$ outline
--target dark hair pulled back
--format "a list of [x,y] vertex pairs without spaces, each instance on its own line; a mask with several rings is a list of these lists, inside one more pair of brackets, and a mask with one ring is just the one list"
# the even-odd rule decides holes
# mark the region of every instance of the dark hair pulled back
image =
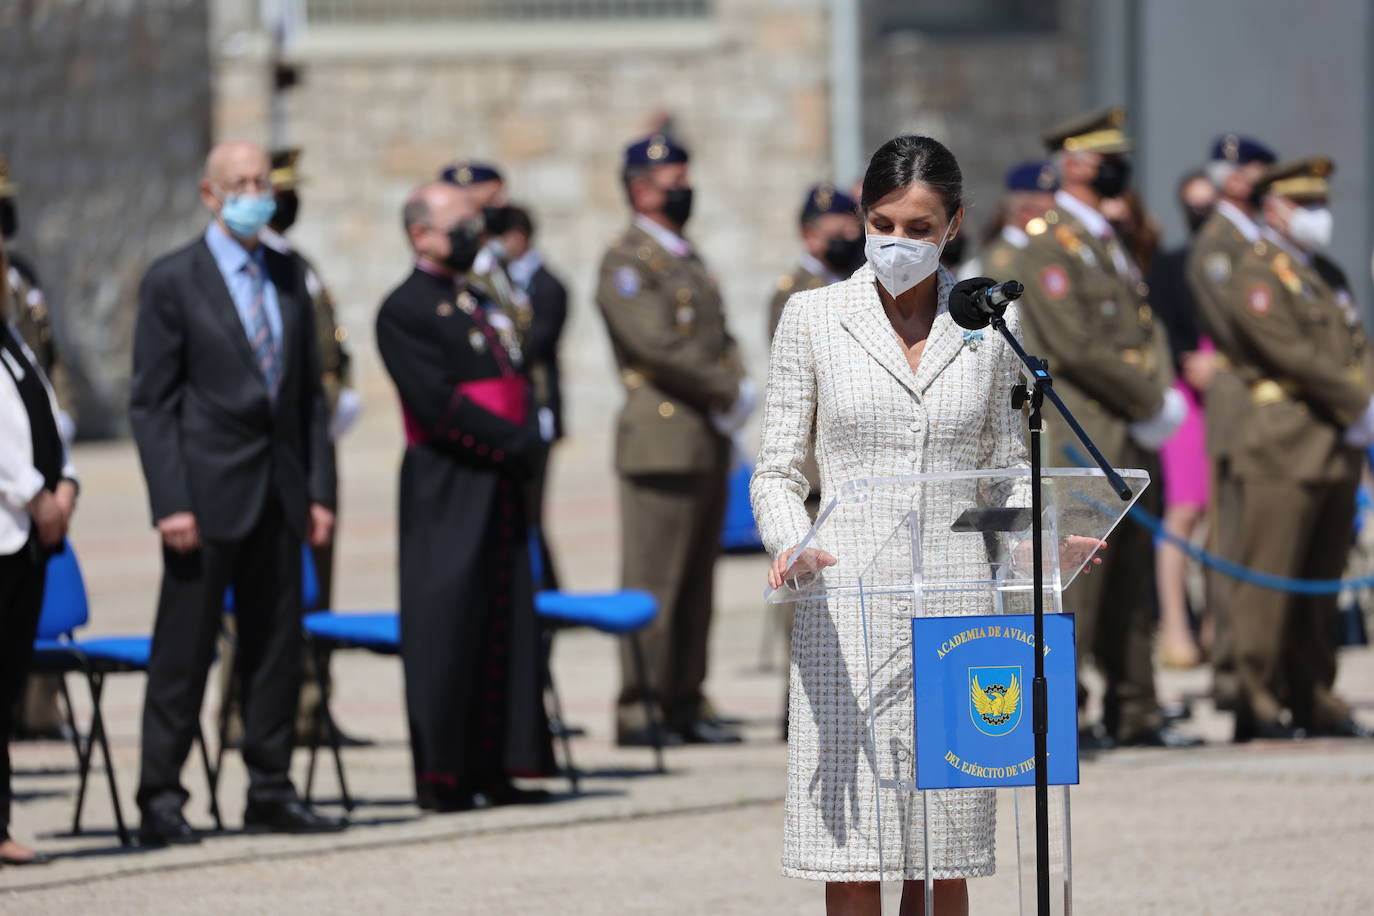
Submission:
[[962,205],[962,174],[954,155],[940,142],[930,137],[915,135],[902,135],[887,141],[873,155],[863,178],[861,206],[866,211],[892,192],[904,189],[919,181],[931,187],[942,200],[949,220]]

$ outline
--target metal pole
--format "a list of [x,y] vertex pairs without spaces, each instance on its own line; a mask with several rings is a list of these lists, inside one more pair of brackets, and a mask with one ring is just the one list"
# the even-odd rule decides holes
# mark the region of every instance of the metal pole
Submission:
[[862,167],[862,88],[860,11],[858,0],[830,0],[830,104],[831,162],[835,183],[848,190],[848,184],[859,177]]
[[1038,378],[1031,387],[1029,423],[1030,436],[1033,560],[1034,616],[1034,648],[1033,717],[1036,813],[1037,912],[1042,916],[1048,916],[1050,908],[1048,776],[1047,771],[1047,690],[1044,666],[1044,590],[1041,469],[1043,428],[1041,410],[1044,398]]

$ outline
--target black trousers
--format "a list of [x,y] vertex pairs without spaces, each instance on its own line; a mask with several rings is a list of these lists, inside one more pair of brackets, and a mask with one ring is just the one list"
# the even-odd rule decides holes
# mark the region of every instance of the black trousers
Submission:
[[32,538],[18,553],[0,557],[0,745],[4,746],[0,754],[0,840],[8,839],[11,809],[11,765],[8,742],[14,726],[13,715],[17,701],[22,694],[33,652],[33,645],[42,604],[44,588],[45,553]]
[[142,770],[137,799],[141,810],[182,807],[188,797],[179,777],[194,738],[223,611],[226,586],[234,586],[240,684],[245,723],[242,752],[250,777],[249,802],[290,800],[296,796],[288,776],[303,649],[300,539],[288,529],[280,504],[271,497],[259,520],[244,539],[233,541],[203,541],[201,549],[186,555],[163,549],[164,570],[152,646],[142,725]]

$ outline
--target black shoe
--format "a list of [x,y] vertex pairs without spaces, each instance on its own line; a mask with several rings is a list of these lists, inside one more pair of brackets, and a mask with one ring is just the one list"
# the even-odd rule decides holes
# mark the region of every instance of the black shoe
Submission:
[[245,833],[270,833],[307,834],[340,832],[348,826],[347,819],[318,815],[297,799],[275,802],[250,802],[244,812],[243,827]]
[[1202,738],[1179,731],[1168,726],[1162,726],[1157,728],[1147,729],[1119,740],[1118,745],[1127,747],[1187,748],[1201,746],[1204,742]]
[[197,832],[192,828],[179,811],[159,811],[151,810],[144,812],[138,834],[139,845],[146,847],[163,847],[169,845],[189,845],[199,843],[201,838]]
[[1080,752],[1097,752],[1110,750],[1116,747],[1116,741],[1099,725],[1080,728],[1078,734],[1079,748]]
[[567,723],[557,718],[550,718],[549,723],[550,734],[556,738],[569,738],[582,737],[586,735],[586,728],[573,724]]
[[481,789],[479,794],[494,806],[540,804],[549,802],[553,796],[547,789],[526,789],[520,788],[509,782],[491,784]]
[[742,743],[743,737],[733,730],[712,722],[703,720],[692,724],[679,733],[682,741],[689,744],[725,744]]
[[472,792],[443,792],[433,796],[427,802],[420,804],[422,808],[437,814],[469,812],[486,806],[486,798],[480,798]]
[[1294,741],[1304,739],[1307,735],[1304,729],[1275,722],[1258,722],[1237,716],[1233,741],[1238,744],[1254,740],[1281,740]]
[[[355,736],[347,733],[340,729],[337,733],[340,748],[357,748],[374,746],[376,742],[372,739]],[[308,748],[315,744],[315,735],[310,732],[297,732],[294,745],[299,748]],[[317,746],[323,749],[331,747],[330,741],[324,736],[320,736]]]
[[[651,726],[618,733],[616,744],[621,747],[654,747],[654,730]],[[658,731],[659,743],[662,747],[672,747],[679,746],[684,743],[683,738],[676,733],[659,727]]]
[[1315,727],[1307,732],[1311,737],[1367,738],[1374,738],[1374,728],[1365,725],[1352,718],[1347,718],[1340,722],[1332,725]]

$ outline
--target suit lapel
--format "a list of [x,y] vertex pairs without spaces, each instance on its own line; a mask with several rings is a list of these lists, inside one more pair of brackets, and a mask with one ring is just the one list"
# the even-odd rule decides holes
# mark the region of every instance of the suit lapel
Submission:
[[257,379],[265,386],[265,381],[255,359],[244,328],[222,274],[208,246],[202,239],[196,250],[196,269],[199,281],[198,285],[209,301],[209,311],[222,331],[229,339],[232,347],[236,350]]
[[923,393],[953,360],[963,347],[963,339],[961,331],[949,315],[948,306],[949,292],[953,285],[953,277],[945,268],[939,268],[937,273],[938,309],[915,375],[918,392]]
[[302,311],[296,297],[296,289],[292,267],[294,262],[291,256],[279,253],[269,248],[265,252],[268,276],[275,289],[282,326],[282,338],[278,343],[278,380],[284,380],[290,362],[290,354],[299,329],[299,322]]
[[916,372],[912,371],[874,287],[874,276],[871,268],[864,266],[845,284],[853,286],[848,295],[850,308],[841,319],[841,323],[864,349],[899,382],[914,394],[922,394],[952,361],[962,347],[962,337],[948,313],[948,293],[954,282],[951,274],[941,267],[937,275],[939,308]]

